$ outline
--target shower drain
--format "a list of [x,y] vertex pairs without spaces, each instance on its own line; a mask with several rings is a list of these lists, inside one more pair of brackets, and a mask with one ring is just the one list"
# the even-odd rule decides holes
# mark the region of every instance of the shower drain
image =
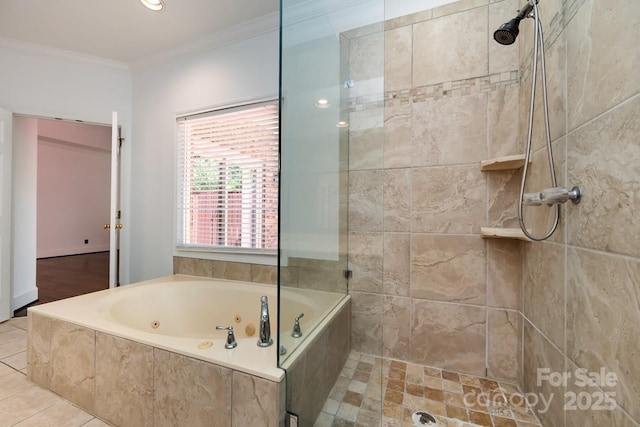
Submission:
[[438,426],[436,419],[431,415],[423,411],[417,411],[412,414],[412,418],[414,425],[418,427],[427,426]]

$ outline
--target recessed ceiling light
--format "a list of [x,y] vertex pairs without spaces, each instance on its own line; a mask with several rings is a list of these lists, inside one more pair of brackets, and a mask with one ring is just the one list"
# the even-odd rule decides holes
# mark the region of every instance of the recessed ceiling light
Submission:
[[319,99],[315,104],[316,107],[319,108],[328,108],[330,105],[329,101],[326,99]]
[[140,0],[144,6],[145,6],[150,9],[155,11],[159,11],[163,10],[164,6],[164,4],[162,0]]
[[344,121],[339,121],[336,126],[340,128],[345,128],[349,126],[348,122]]

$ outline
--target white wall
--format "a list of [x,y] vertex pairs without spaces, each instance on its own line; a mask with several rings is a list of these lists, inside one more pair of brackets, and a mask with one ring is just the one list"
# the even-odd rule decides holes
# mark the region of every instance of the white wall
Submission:
[[119,111],[130,123],[131,105],[131,76],[127,67],[123,64],[47,49],[36,48],[0,38],[0,103],[4,108],[16,113],[46,117],[55,117],[107,124],[111,122],[111,111]]
[[13,233],[14,237],[13,254],[13,274],[12,311],[24,306],[37,299],[36,276],[36,196],[36,180],[35,167],[37,160],[37,149],[38,119],[23,117],[15,117],[13,123]]
[[[37,48],[0,39],[0,106],[15,113],[46,117],[58,117],[98,123],[111,123],[111,111],[118,111],[123,122],[124,137],[130,142],[131,128],[131,74],[125,66],[76,55]],[[32,219],[14,228],[14,245],[19,239],[23,245],[31,245],[29,250],[35,254],[36,241],[34,231],[36,226],[34,210]],[[129,235],[123,229],[121,248],[122,261],[121,268],[123,283],[128,283],[128,253]],[[123,150],[123,171],[126,181],[129,168],[128,149],[126,144]],[[125,185],[123,197],[124,208],[123,215],[126,220],[129,192]],[[25,166],[24,173],[30,171],[35,178],[36,163]],[[21,291],[14,282],[13,296],[18,296]],[[18,188],[23,184],[14,181],[14,196]],[[35,282],[25,285],[35,289]],[[14,271],[14,278],[23,273]],[[17,265],[13,268],[26,268]]]
[[103,251],[109,251],[109,232],[103,229],[103,224],[109,223],[110,191],[111,137],[111,127],[50,120],[38,120],[38,152],[37,183],[38,187],[37,208],[37,258]]
[[279,59],[278,32],[273,31],[196,55],[133,72],[133,115],[136,123],[131,147],[132,163],[136,166],[131,170],[132,217],[130,221],[131,237],[131,281],[138,281],[172,273],[172,260],[175,245],[174,204],[175,178],[175,123],[176,115],[254,99],[278,96]]

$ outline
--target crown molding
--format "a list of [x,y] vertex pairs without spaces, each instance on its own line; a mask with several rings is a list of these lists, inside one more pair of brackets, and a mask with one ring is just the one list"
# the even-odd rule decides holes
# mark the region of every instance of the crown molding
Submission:
[[274,12],[263,16],[250,20],[221,31],[212,34],[206,37],[186,43],[178,47],[129,62],[122,62],[104,58],[17,40],[0,37],[0,48],[6,48],[11,50],[62,59],[112,67],[125,70],[138,71],[149,67],[180,58],[196,55],[207,51],[226,46],[263,34],[279,30],[279,12]]
[[[12,39],[0,37],[0,46],[8,49],[63,59],[111,67],[124,70],[139,71],[170,61],[195,55],[215,49],[231,45],[250,38],[279,30],[281,12],[277,11],[214,33],[202,38],[183,44],[178,47],[127,62],[123,62],[109,59]],[[330,25],[323,24],[313,31],[302,31],[302,39],[314,38],[326,35],[327,31],[335,35],[347,30],[383,20],[381,12],[377,6],[380,0],[305,0],[284,8],[286,26],[296,26],[318,19],[329,19]],[[299,27],[292,31],[297,38]]]
[[137,60],[132,61],[128,64],[132,71],[139,71],[166,62],[185,57],[193,56],[208,51],[237,43],[241,41],[267,33],[279,30],[279,12],[274,12],[263,16],[247,21],[227,29],[216,32],[206,37],[186,43],[176,48],[168,50]]
[[128,64],[124,62],[99,57],[62,49],[50,47],[43,45],[2,37],[0,37],[0,48],[4,48],[15,51],[22,52],[26,52],[42,56],[47,56],[51,58],[61,59],[74,61],[126,70],[130,69]]

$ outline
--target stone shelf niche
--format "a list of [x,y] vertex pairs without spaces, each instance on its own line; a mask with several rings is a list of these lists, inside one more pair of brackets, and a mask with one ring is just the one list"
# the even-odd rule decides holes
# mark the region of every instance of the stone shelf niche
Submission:
[[[523,168],[525,161],[525,154],[519,154],[489,159],[480,162],[480,171],[500,171],[515,170]],[[481,227],[481,237],[487,239],[513,239],[525,241],[532,241],[518,228],[503,228]]]
[[525,156],[524,154],[518,154],[480,161],[480,167],[481,171],[489,171],[512,170],[520,169],[524,166]]
[[481,237],[487,239],[513,239],[525,241],[532,241],[518,228],[501,228],[481,227]]

